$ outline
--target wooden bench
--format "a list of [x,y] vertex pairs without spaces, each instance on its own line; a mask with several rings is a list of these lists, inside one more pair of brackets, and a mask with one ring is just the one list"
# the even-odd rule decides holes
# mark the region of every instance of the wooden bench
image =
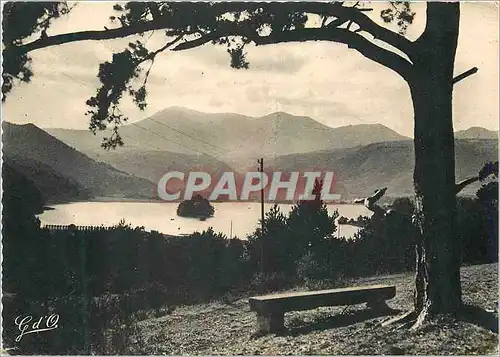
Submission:
[[308,310],[324,306],[333,306],[352,305],[366,303],[369,308],[384,311],[391,311],[385,301],[394,297],[396,292],[395,286],[379,285],[371,285],[373,286],[356,287],[326,290],[287,293],[254,297],[249,299],[250,309],[257,312],[259,332],[275,332],[284,329],[284,313],[290,311]]

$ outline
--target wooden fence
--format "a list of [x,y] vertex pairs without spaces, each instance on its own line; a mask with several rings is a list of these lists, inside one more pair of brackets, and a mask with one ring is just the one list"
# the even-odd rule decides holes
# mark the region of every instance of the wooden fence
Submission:
[[[68,230],[89,232],[94,231],[107,231],[111,230],[116,229],[116,226],[88,226],[66,225],[42,225],[41,228],[46,229],[52,231],[70,231]],[[166,238],[172,238],[187,237],[191,234],[176,234],[178,235],[165,234],[158,232]]]
[[101,231],[110,230],[114,227],[94,226],[87,226],[65,225],[43,225],[41,228],[55,231],[60,230],[68,230],[89,231]]

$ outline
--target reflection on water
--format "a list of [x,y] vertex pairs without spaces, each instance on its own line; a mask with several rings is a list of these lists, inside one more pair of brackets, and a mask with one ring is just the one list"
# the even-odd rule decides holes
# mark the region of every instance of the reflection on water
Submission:
[[[163,233],[172,235],[187,234],[213,227],[216,232],[222,232],[229,237],[232,229],[232,236],[245,239],[246,235],[254,231],[258,224],[260,217],[260,204],[255,202],[236,202],[212,203],[215,208],[215,216],[204,221],[194,219],[178,217],[176,213],[178,203],[165,202],[155,203],[133,202],[79,202],[75,203],[54,205],[54,210],[45,211],[39,217],[43,225],[66,225],[73,224],[77,225],[108,226],[115,225],[122,219],[134,226],[144,226],[146,230],[156,230]],[[327,205],[330,213],[337,209],[340,215],[349,218],[356,218],[360,215],[371,216],[371,212],[361,205],[345,205]],[[358,229],[352,226],[342,225],[340,229],[340,236],[351,237]],[[281,211],[286,214],[292,209],[292,204],[280,204]],[[265,204],[266,213],[273,204]]]

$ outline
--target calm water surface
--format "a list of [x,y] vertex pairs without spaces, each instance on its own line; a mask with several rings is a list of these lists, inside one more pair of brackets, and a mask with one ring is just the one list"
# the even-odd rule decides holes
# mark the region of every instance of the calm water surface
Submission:
[[[216,232],[222,232],[229,237],[230,235],[245,239],[247,234],[252,233],[257,226],[260,218],[260,204],[252,202],[218,203],[212,203],[215,209],[214,217],[201,221],[194,219],[178,217],[175,212],[179,203],[109,202],[79,202],[66,204],[53,205],[54,210],[46,211],[39,215],[42,225],[66,225],[73,224],[77,225],[108,226],[115,225],[122,219],[133,226],[144,226],[146,230],[155,230],[167,234],[188,234],[213,227]],[[355,218],[360,215],[371,216],[371,212],[362,205],[355,205],[343,204],[341,205],[328,205],[328,210],[330,214],[338,209],[340,215],[349,218]],[[340,229],[340,236],[351,237],[358,229],[352,226],[342,225]],[[291,210],[292,204],[280,204],[281,211],[286,214]],[[266,213],[273,204],[265,204]]]

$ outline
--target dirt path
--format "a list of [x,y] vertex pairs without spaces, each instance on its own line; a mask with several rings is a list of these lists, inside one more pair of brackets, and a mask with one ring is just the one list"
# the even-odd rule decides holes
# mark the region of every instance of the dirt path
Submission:
[[[396,330],[378,327],[377,323],[386,318],[385,316],[375,316],[362,305],[343,307],[320,308],[302,312],[292,312],[285,314],[286,331],[279,335],[254,336],[256,320],[255,314],[249,310],[247,297],[230,304],[219,302],[190,306],[178,307],[168,315],[144,320],[137,323],[140,338],[132,341],[130,353],[190,355],[284,355],[393,354],[491,354],[498,345],[498,335],[486,329],[467,322],[447,321],[443,320],[430,323],[417,332],[410,332],[404,329]],[[462,268],[464,302],[473,304],[484,309],[493,309],[498,297],[498,264],[485,265]],[[350,285],[393,284],[397,286],[397,296],[388,303],[391,307],[406,310],[411,309],[412,299],[413,277],[411,273],[390,276],[361,279]]]

